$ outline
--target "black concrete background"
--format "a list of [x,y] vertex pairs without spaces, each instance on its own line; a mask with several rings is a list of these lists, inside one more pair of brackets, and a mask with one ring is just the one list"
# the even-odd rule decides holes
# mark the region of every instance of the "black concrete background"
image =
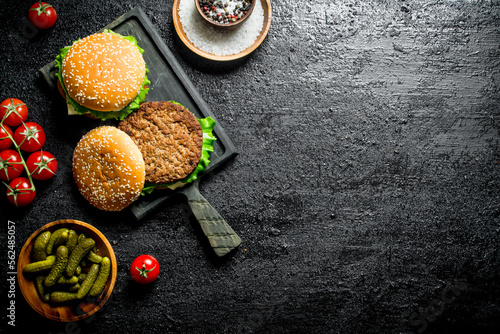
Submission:
[[[189,61],[178,42],[172,23],[172,0],[160,1],[52,1],[60,16],[54,28],[28,39],[23,27],[30,1],[2,1],[0,40],[0,98],[18,97],[29,105],[30,119],[43,125],[47,132],[46,148],[59,158],[59,175],[47,183],[38,183],[38,198],[29,208],[13,209],[2,195],[0,200],[2,299],[7,300],[7,221],[15,222],[16,252],[32,232],[48,222],[65,218],[82,220],[97,226],[114,245],[118,263],[118,280],[110,301],[92,318],[70,325],[45,320],[29,308],[18,290],[15,299],[15,329],[8,325],[7,303],[2,304],[1,328],[24,334],[35,324],[37,333],[168,333],[496,333],[500,327],[500,134],[500,1],[452,1],[340,0],[297,1],[273,0],[272,25],[267,39],[247,61],[232,69],[215,72]],[[177,198],[137,223],[128,212],[108,214],[90,207],[79,194],[71,176],[71,154],[80,136],[100,122],[65,115],[64,102],[46,86],[37,69],[54,59],[60,47],[94,32],[137,5],[143,9],[240,152],[238,157],[203,180],[201,192],[243,238],[242,246],[225,259],[216,259],[182,198]],[[138,286],[129,280],[129,263],[141,253],[150,253],[160,260],[161,276],[150,286]]]

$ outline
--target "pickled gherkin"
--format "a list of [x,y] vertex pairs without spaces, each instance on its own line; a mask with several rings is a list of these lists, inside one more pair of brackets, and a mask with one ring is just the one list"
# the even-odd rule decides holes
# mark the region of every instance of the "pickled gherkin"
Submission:
[[99,269],[100,265],[98,264],[93,264],[90,268],[84,280],[81,284],[81,286],[77,293],[78,295],[79,300],[80,299],[86,296],[91,289],[98,276],[99,272]]
[[79,243],[77,245],[71,254],[66,268],[66,275],[70,277],[74,275],[76,269],[85,255],[95,246],[95,241],[91,238],[86,238]]
[[46,246],[49,241],[51,235],[51,231],[46,231],[42,233],[35,239],[35,240],[31,255],[33,261],[42,261],[46,259],[47,255],[46,250]]
[[66,246],[68,249],[69,253],[71,253],[77,245],[78,241],[78,236],[77,232],[73,230],[69,230],[67,244],[66,242]]
[[23,272],[26,273],[37,273],[39,272],[48,270],[52,268],[56,260],[56,256],[54,255],[49,255],[45,260],[41,261],[33,262],[28,264],[23,268]]
[[35,280],[37,290],[42,300],[46,301],[46,302],[50,300],[50,294],[46,292],[45,291],[45,287],[43,283],[45,279],[45,277],[40,275],[41,276],[37,276]]
[[96,297],[100,295],[104,289],[109,277],[111,269],[111,263],[109,258],[107,257],[103,257],[102,260],[100,267],[99,274],[93,286],[88,295],[92,297]]
[[60,228],[52,233],[48,242],[47,243],[46,248],[46,252],[48,255],[53,254],[53,250],[67,241],[68,237],[69,230],[66,228]]
[[50,294],[50,301],[54,303],[62,303],[78,299],[77,294],[76,292],[75,292],[55,291]]
[[45,286],[49,287],[57,283],[63,274],[66,268],[68,261],[68,249],[62,245],[57,248],[56,255],[56,260],[50,272],[46,278],[44,282]]

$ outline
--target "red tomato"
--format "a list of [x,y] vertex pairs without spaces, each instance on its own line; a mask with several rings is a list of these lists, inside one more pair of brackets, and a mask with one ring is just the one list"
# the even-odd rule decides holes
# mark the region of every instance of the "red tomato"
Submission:
[[56,159],[51,153],[42,151],[36,151],[29,156],[26,162],[27,167],[30,174],[34,179],[41,180],[45,180],[49,179],[54,176],[57,170],[58,164]]
[[41,149],[45,143],[46,138],[45,133],[43,129],[39,124],[32,122],[27,122],[17,128],[14,133],[14,140],[19,147],[23,150],[27,152],[32,152],[37,151]]
[[11,129],[7,125],[3,124],[0,127],[0,151],[2,151],[9,148],[12,144],[12,140],[11,139],[13,135],[13,133]]
[[18,126],[27,119],[28,115],[28,110],[26,104],[20,100],[15,98],[11,98],[5,100],[0,103],[0,118],[5,121],[2,123],[12,126]]
[[28,17],[30,22],[36,27],[40,29],[47,29],[53,26],[57,19],[57,14],[53,6],[44,2],[39,1],[39,2],[32,5],[29,10]]
[[0,179],[5,181],[9,181],[14,179],[22,174],[24,168],[22,164],[22,160],[18,152],[12,149],[8,149],[0,152]]
[[160,267],[158,262],[153,256],[149,255],[140,255],[132,262],[130,270],[131,275],[133,279],[137,282],[141,284],[146,284],[154,281],[158,276],[160,271]]
[[25,206],[29,204],[34,200],[36,193],[35,187],[31,184],[30,180],[24,177],[17,177],[8,185],[6,193],[7,193],[7,197],[10,202],[18,207]]

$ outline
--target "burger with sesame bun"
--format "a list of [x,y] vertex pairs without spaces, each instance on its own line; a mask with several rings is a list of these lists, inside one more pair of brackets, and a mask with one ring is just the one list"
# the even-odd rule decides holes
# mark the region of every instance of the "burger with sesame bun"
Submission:
[[113,126],[101,126],[91,130],[80,139],[73,153],[73,176],[80,192],[93,206],[105,211],[121,211],[135,201],[142,192],[145,181],[145,164],[140,150],[126,133]]
[[123,36],[108,29],[101,33],[97,33],[75,41],[72,46],[64,47],[56,59],[57,76],[59,90],[66,99],[69,109],[75,113],[103,120],[108,119],[122,120],[133,111],[138,109],[148,93],[150,82],[147,77],[148,69],[142,55],[144,51],[138,46],[137,41],[133,36]]

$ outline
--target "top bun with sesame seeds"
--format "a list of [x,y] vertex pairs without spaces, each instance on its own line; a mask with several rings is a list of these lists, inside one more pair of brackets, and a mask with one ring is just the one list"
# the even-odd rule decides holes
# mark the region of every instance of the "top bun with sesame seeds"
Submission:
[[93,34],[77,41],[72,46],[62,49],[56,60],[58,87],[66,98],[68,104],[79,114],[85,114],[98,119],[122,119],[140,106],[148,92],[150,82],[147,78],[148,69],[142,55],[144,51],[138,45],[136,39],[132,36],[125,36],[106,30],[105,32]]
[[145,181],[145,164],[140,150],[126,133],[113,126],[101,126],[91,130],[80,139],[73,153],[73,175],[80,192],[91,204],[99,209],[107,211],[121,211],[135,201],[142,192]]

